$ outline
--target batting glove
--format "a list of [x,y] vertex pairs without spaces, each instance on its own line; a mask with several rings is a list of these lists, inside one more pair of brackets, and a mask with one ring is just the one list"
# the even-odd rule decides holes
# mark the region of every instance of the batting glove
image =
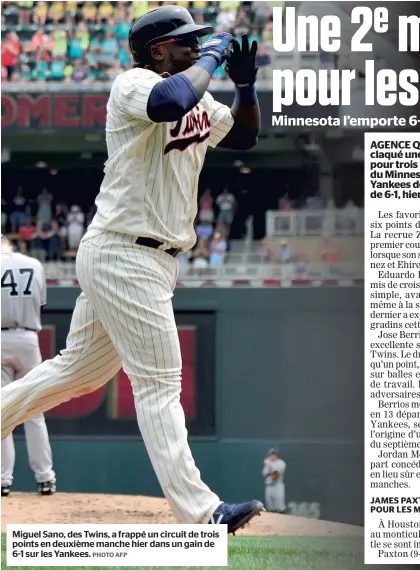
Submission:
[[229,53],[230,46],[233,39],[232,35],[228,33],[219,33],[214,35],[201,46],[200,59],[204,57],[210,56],[216,59],[218,66],[222,65],[226,59]]
[[237,40],[233,40],[232,45],[232,50],[228,57],[226,67],[226,72],[235,85],[243,86],[246,85],[252,85],[256,82],[257,69],[256,64],[257,42],[253,41],[250,47],[249,42],[248,35],[243,35],[241,45]]

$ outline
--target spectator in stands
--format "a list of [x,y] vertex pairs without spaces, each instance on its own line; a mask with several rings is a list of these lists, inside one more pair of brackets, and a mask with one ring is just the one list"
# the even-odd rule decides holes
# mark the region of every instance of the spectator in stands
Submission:
[[6,234],[6,229],[8,218],[7,214],[5,210],[7,205],[6,201],[2,198],[1,201],[1,230],[2,234]]
[[302,254],[297,254],[295,257],[295,279],[302,280],[307,278],[307,271],[309,263],[308,257],[304,254],[300,253]]
[[104,71],[104,75],[106,79],[111,81],[115,79],[123,70],[123,69],[119,62],[115,62],[113,66]]
[[211,195],[211,189],[206,189],[199,201],[199,220],[202,222],[207,222],[211,224],[214,222],[214,218],[213,199]]
[[203,268],[208,266],[208,261],[210,256],[210,252],[208,246],[204,240],[199,240],[197,247],[193,250],[191,255],[192,261],[192,266],[195,268]]
[[262,238],[259,250],[259,254],[263,263],[270,263],[272,260],[272,253],[270,245],[268,238]]
[[31,38],[29,43],[27,47],[27,50],[31,55],[36,56],[40,51],[42,49],[49,51],[52,49],[53,43],[49,35],[44,32],[42,28],[38,28]]
[[131,66],[132,60],[131,55],[126,47],[123,48],[120,48],[119,53],[119,65],[123,68],[128,70]]
[[230,227],[233,221],[236,206],[236,202],[235,198],[231,192],[225,187],[223,191],[218,197],[216,203],[219,208],[219,221],[225,226],[226,230],[226,235],[229,235]]
[[44,51],[40,51],[37,56],[35,67],[32,74],[34,78],[42,81],[49,77],[50,71],[49,66],[49,62],[50,58],[48,53]]
[[335,263],[339,261],[340,254],[339,249],[331,240],[325,239],[322,244],[321,251],[321,258],[323,263]]
[[252,26],[252,23],[254,18],[253,3],[252,1],[242,1],[238,10],[240,9],[244,10],[244,11],[250,22]]
[[[128,20],[134,20],[140,17],[144,14],[149,10],[152,9],[151,3],[146,1],[137,1],[132,3],[128,8],[125,2],[119,2],[120,9],[121,8],[124,14],[123,18],[125,18]],[[127,9],[131,11],[130,15],[126,13]],[[158,6],[154,6],[155,8]]]
[[50,224],[52,217],[52,198],[53,200],[52,194],[48,192],[47,188],[44,187],[42,191],[37,198],[38,208],[36,218],[38,222],[46,224]]
[[84,53],[89,48],[90,42],[90,34],[85,22],[81,21],[82,22],[79,22],[76,29],[77,35],[81,42],[81,46]]
[[90,23],[94,23],[96,19],[97,15],[97,9],[94,2],[86,2],[83,4],[82,11],[82,15],[85,22]]
[[359,216],[359,210],[352,200],[348,200],[342,210],[340,218],[342,219],[340,224],[342,229],[346,233],[354,233],[356,229]]
[[62,259],[61,240],[59,233],[59,226],[56,220],[54,218],[49,222],[43,222],[42,220],[38,220],[35,239],[33,241],[33,248],[30,253],[42,261],[46,259],[58,261],[56,260]]
[[216,27],[215,29],[217,33],[223,32],[232,33],[235,25],[235,13],[230,6],[224,6],[220,11],[216,18]]
[[84,225],[85,217],[79,205],[73,205],[67,217],[68,246],[72,250],[77,250],[84,233]]
[[208,3],[209,2],[205,1],[195,0],[197,1],[193,1],[194,19],[195,20],[197,24],[203,24],[204,22],[204,14]]
[[65,61],[64,56],[55,56],[52,61],[50,68],[49,79],[56,81],[61,81],[64,79]]
[[[35,40],[26,47],[25,35],[30,28],[23,28],[21,35],[20,53],[14,63],[9,62],[10,57],[7,39],[2,47],[2,79],[7,74],[7,81],[52,81],[79,82],[96,81],[113,79],[115,75],[131,66],[131,56],[127,50],[127,37],[132,20],[158,6],[159,2],[136,1],[132,2],[111,2],[107,0],[100,2],[76,2],[72,1],[34,2],[3,2],[2,22],[17,26],[20,18],[21,23],[32,16],[33,23],[39,28]],[[191,9],[197,18],[204,22],[204,18],[211,23],[217,18],[216,28],[240,35],[252,29],[253,9],[249,9],[251,3],[234,1],[208,2],[194,1],[196,2],[175,2]],[[258,60],[262,79],[268,72],[270,55],[262,44],[259,51]],[[89,47],[89,35],[86,24],[93,30],[111,33],[104,40],[104,45],[92,38],[93,45]],[[83,64],[87,55],[86,78],[79,71],[74,75],[74,61],[80,60]],[[48,41],[41,30],[44,25],[58,26],[52,33],[52,39]],[[220,66],[213,76],[215,82],[226,79],[224,68]],[[268,2],[256,2],[256,8],[263,12],[259,4],[271,4]],[[78,32],[79,27],[84,29],[82,38]],[[40,50],[46,51],[47,55],[40,56]],[[269,23],[262,32],[268,32]],[[115,50],[115,41],[118,45],[119,51]],[[37,47],[38,38],[42,39]],[[63,24],[69,32],[69,38]],[[255,35],[260,36],[258,29]]]
[[262,36],[264,29],[266,25],[270,19],[272,13],[272,9],[269,1],[263,1],[259,0],[253,2],[253,6],[254,18],[253,25],[258,35]]
[[306,207],[308,210],[319,211],[324,209],[324,203],[321,197],[319,192],[317,192],[314,196],[308,197],[306,201]]
[[213,233],[213,225],[207,222],[200,222],[196,227],[196,233],[198,238],[205,241],[209,240]]
[[286,212],[293,211],[293,203],[290,199],[288,193],[284,194],[279,200],[278,205],[278,210],[282,212]]
[[[21,73],[20,75],[18,71],[14,71],[10,79],[10,82],[13,83],[20,83],[21,81]],[[25,74],[26,72],[26,65],[25,67]]]
[[264,41],[266,45],[273,45],[273,22],[268,22],[263,32],[262,37],[262,41]]
[[256,29],[252,29],[248,37],[250,45],[254,41],[260,42],[260,36],[257,31]]
[[227,249],[227,243],[224,237],[220,232],[216,232],[211,243],[210,250],[210,266],[223,266],[225,258]]
[[52,53],[53,56],[66,56],[68,48],[67,33],[64,29],[58,29],[53,32],[52,37],[53,42]]
[[18,233],[20,241],[22,241],[26,243],[31,242],[36,236],[36,226],[34,222],[29,217],[28,219],[24,225],[20,228]]
[[113,32],[111,31],[107,31],[104,38],[101,44],[101,48],[103,57],[103,61],[109,65],[114,63],[118,56],[118,44]]
[[19,25],[23,26],[27,26],[30,25],[31,19],[31,14],[34,2],[32,1],[21,1],[17,3],[20,10],[19,19]]
[[280,243],[280,247],[278,253],[278,260],[280,264],[290,263],[293,259],[293,253],[287,240],[286,239],[282,239]]
[[243,8],[239,8],[236,17],[234,32],[235,36],[241,36],[248,33],[251,27],[251,22],[246,12]]
[[113,7],[110,1],[104,1],[99,3],[99,6],[97,16],[97,21],[100,22],[106,22],[113,17]]
[[12,25],[18,25],[19,21],[19,13],[20,11],[18,7],[15,2],[2,2],[2,17],[4,17],[7,24]]
[[259,75],[260,79],[265,80],[271,80],[272,78],[271,55],[269,50],[266,45],[264,41],[259,41],[257,53],[256,64],[259,70]]
[[124,11],[122,12],[116,9],[115,16],[115,25],[114,32],[121,47],[125,41],[126,43],[129,33],[130,28],[132,23],[125,17]]
[[73,82],[76,83],[85,83],[89,75],[89,68],[85,65],[83,64],[81,60],[75,60],[73,71],[71,77]]
[[74,24],[77,12],[77,7],[78,2],[76,1],[67,0],[64,3],[65,20],[67,24],[68,23]]
[[20,46],[19,39],[16,33],[12,32],[7,33],[6,38],[2,43],[1,49],[2,59],[2,65],[7,69],[7,76],[9,80],[17,67],[19,61],[20,51]]
[[63,250],[67,249],[67,237],[68,233],[67,228],[67,222],[68,208],[66,204],[62,202],[57,203],[55,211],[55,218],[59,226],[59,233],[61,241],[61,245]]
[[44,26],[46,22],[48,13],[48,6],[47,2],[43,1],[37,1],[33,13],[33,20],[36,26]]
[[86,50],[88,49],[89,45],[89,35],[86,42],[86,37],[83,31],[78,27],[73,33],[71,38],[69,42],[69,57],[71,60],[82,59]]
[[[26,47],[25,32],[21,34],[20,57],[12,70],[3,61],[2,70],[3,81],[7,72],[7,81],[39,81],[64,81],[68,83],[72,81],[74,61],[79,60],[84,64],[84,57],[88,56],[87,67],[87,77],[82,78],[79,72],[74,75],[75,82],[97,81],[113,79],[116,74],[131,66],[131,57],[126,48],[128,33],[132,17],[137,18],[148,10],[157,7],[160,2],[105,2],[88,2],[80,3],[71,1],[3,3],[2,21],[17,26],[19,18],[23,21],[27,15],[32,16],[33,22],[39,28],[35,40]],[[241,3],[236,1],[206,2],[175,2],[189,7],[195,15],[204,21],[203,12],[207,21],[218,17],[219,27],[237,34],[249,32],[253,24],[253,9],[249,10],[250,2]],[[93,46],[89,48],[89,33],[86,27],[86,23],[93,29],[111,32],[109,45],[95,44],[92,37]],[[268,73],[270,54],[266,52],[263,44],[259,49],[258,60],[262,78]],[[52,32],[53,38],[49,41],[41,30],[42,26],[51,24],[59,27]],[[226,79],[224,68],[220,66],[212,78],[215,82]],[[8,64],[7,41],[2,49],[3,57]],[[83,39],[74,31],[83,25],[84,30]],[[63,28],[63,22],[70,31],[67,39],[67,33]],[[40,56],[40,50],[47,51],[47,55]],[[115,49],[114,41],[118,44],[119,53]],[[268,32],[269,22],[262,33]]]
[[27,207],[28,203],[26,199],[23,194],[23,190],[21,186],[19,186],[14,197],[12,201],[12,211],[10,216],[11,228],[11,232],[14,233],[18,232],[21,226],[23,226],[27,221]]
[[55,1],[50,3],[50,7],[48,15],[49,19],[56,25],[64,21],[64,6],[62,1]]

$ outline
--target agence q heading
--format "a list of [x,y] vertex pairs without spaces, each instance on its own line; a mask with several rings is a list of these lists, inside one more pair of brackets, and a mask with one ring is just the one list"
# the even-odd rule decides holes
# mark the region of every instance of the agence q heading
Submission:
[[[308,69],[273,70],[273,113],[283,112],[283,107],[296,103],[302,106],[310,106],[317,103],[322,106],[337,105],[351,105],[351,84],[357,78],[355,70],[345,69],[322,70]],[[333,15],[326,15],[320,18],[314,15],[297,17],[295,7],[273,7],[273,47],[277,52],[286,53],[320,52],[337,53],[342,46],[340,17]],[[419,101],[419,72],[414,69],[404,69],[398,72],[393,69],[378,69],[374,59],[366,59],[364,71],[365,79],[365,105],[391,106],[398,104],[405,106],[416,106]],[[384,7],[372,8],[365,6],[356,6],[351,13],[351,23],[355,25],[355,31],[351,38],[350,49],[351,53],[373,53],[373,45],[365,39],[371,30],[377,34],[386,34],[389,28],[388,9]],[[415,15],[398,17],[398,51],[403,52],[420,52],[420,18]]]

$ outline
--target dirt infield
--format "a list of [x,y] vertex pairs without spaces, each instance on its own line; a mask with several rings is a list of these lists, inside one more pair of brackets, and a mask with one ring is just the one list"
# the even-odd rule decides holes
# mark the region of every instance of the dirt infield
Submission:
[[[1,499],[2,513],[2,532],[6,532],[6,524],[10,523],[46,524],[50,523],[75,524],[98,524],[102,523],[123,524],[152,524],[175,523],[166,499],[139,496],[86,494],[72,494],[58,493],[50,498],[28,493],[13,493],[10,497]],[[351,536],[364,536],[362,527],[311,519],[268,513],[263,513],[261,517],[255,518],[247,528],[242,530],[237,534],[266,536],[346,537]]]

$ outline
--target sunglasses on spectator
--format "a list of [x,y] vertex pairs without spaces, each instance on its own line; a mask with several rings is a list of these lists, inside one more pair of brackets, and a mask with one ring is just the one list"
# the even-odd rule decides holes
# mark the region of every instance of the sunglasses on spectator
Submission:
[[177,38],[175,38],[160,42],[153,44],[153,45],[157,46],[171,44],[175,44],[184,47],[191,47],[191,48],[195,47],[200,44],[199,38],[195,35],[188,35],[188,36]]

